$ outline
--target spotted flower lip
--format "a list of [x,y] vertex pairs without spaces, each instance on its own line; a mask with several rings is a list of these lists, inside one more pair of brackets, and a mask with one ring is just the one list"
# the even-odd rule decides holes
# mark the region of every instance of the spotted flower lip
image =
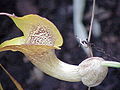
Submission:
[[34,14],[26,15],[22,17],[18,17],[12,14],[4,13],[0,13],[0,15],[5,15],[10,17],[15,23],[18,28],[23,32],[23,36],[14,38],[10,40],[5,41],[1,44],[0,45],[0,51],[12,50],[13,51],[19,51],[25,54],[32,63],[38,68],[45,73],[51,76],[61,80],[72,82],[77,82],[82,81],[84,85],[88,86],[89,87],[93,87],[98,85],[103,81],[106,76],[108,71],[108,67],[115,67],[120,68],[120,63],[118,62],[113,62],[105,61],[103,58],[99,57],[91,57],[86,59],[78,65],[72,65],[65,63],[58,59],[56,55],[55,54],[55,49],[60,49],[60,46],[62,46],[63,42],[62,36],[61,35],[56,27],[53,23],[46,19]]
[[45,18],[39,16],[35,14],[32,14],[26,15],[22,17],[18,17],[13,14],[4,13],[0,13],[0,15],[5,15],[11,18],[19,29],[23,32],[24,36],[15,38],[11,40],[9,40],[5,42],[2,44],[1,45],[1,46],[14,45],[19,45],[23,44],[30,45],[44,45],[56,47],[56,49],[60,49],[59,47],[63,44],[63,40],[61,35],[55,25],[51,22]]

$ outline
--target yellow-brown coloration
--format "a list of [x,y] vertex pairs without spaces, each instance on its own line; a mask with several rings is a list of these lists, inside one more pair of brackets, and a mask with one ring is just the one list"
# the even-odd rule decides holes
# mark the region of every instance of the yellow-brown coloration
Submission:
[[[10,78],[16,86],[18,90],[23,90],[22,86],[10,75],[4,67],[0,64],[0,66],[6,73]],[[1,86],[0,90],[4,90]]]
[[0,90],[3,90],[3,88],[0,82]]
[[59,49],[59,45],[60,47],[63,43],[63,40],[61,35],[55,25],[51,22],[45,18],[43,18],[37,15],[33,14],[28,15],[21,17],[17,17],[17,16],[6,13],[0,13],[0,15],[6,15],[10,17],[15,23],[19,29],[23,32],[24,36],[24,43],[21,44],[26,44],[41,45],[46,45],[55,47]]
[[33,45],[31,44],[36,45],[43,45],[54,46],[55,40],[55,39],[52,35],[49,29],[50,28],[44,27],[46,26],[36,25],[38,26],[33,26],[31,30],[28,38],[25,43],[26,44]]
[[[72,65],[68,64],[61,61],[57,58],[54,51],[55,49],[59,49],[59,46],[61,46],[63,42],[62,36],[61,35],[56,27],[53,23],[48,20],[37,15],[32,15],[34,14],[24,16],[22,17],[17,17],[13,15],[5,13],[0,13],[0,15],[6,15],[10,17],[15,23],[19,29],[23,32],[24,36],[16,38],[3,42],[0,46],[0,51],[12,50],[13,51],[19,51],[25,54],[33,64],[47,74],[59,79],[62,80],[73,82],[83,81],[84,84],[90,87],[96,86],[97,85],[101,83],[105,77],[107,73],[108,68],[106,67],[101,66],[101,64],[104,59],[97,57],[92,57],[87,59],[83,61],[84,62],[78,65],[80,66]],[[97,71],[96,69],[97,66]],[[93,80],[91,79],[94,78]]]

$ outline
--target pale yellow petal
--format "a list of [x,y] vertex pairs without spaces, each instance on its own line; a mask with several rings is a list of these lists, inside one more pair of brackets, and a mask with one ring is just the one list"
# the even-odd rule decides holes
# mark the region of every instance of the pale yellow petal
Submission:
[[25,37],[23,36],[15,38],[14,38],[10,40],[4,41],[1,45],[0,43],[0,48],[7,46],[14,45],[20,45],[25,43]]

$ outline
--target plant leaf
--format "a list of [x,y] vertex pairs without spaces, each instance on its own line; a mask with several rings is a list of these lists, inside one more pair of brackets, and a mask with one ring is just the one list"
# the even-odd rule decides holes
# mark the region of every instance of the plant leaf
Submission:
[[0,82],[0,90],[3,90],[3,88]]
[[[16,86],[18,89],[19,90],[23,90],[22,86],[10,75],[4,67],[0,64],[0,66],[6,73],[10,78]],[[1,88],[3,87],[0,86],[0,90],[4,90],[2,89]]]

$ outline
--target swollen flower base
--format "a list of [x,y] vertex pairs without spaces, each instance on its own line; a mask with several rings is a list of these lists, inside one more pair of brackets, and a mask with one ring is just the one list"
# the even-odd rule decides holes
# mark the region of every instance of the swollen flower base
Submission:
[[8,40],[4,42],[0,45],[0,51],[12,50],[13,51],[19,51],[25,54],[34,65],[42,71],[47,74],[58,79],[71,82],[77,82],[82,81],[83,83],[84,84],[89,87],[93,87],[98,85],[103,81],[107,74],[109,66],[120,67],[120,65],[117,61],[117,63],[106,61],[102,58],[98,57],[91,57],[86,59],[77,66],[78,65],[71,65],[63,62],[56,57],[55,53],[55,49],[60,49],[60,46],[62,46],[63,42],[62,36],[61,35],[56,27],[53,23],[46,19],[37,15],[33,14],[27,15],[22,17],[18,17],[14,15],[6,13],[0,13],[0,15],[5,15],[11,18],[15,23],[18,28],[22,31],[24,35],[20,37],[14,38],[10,40]]

